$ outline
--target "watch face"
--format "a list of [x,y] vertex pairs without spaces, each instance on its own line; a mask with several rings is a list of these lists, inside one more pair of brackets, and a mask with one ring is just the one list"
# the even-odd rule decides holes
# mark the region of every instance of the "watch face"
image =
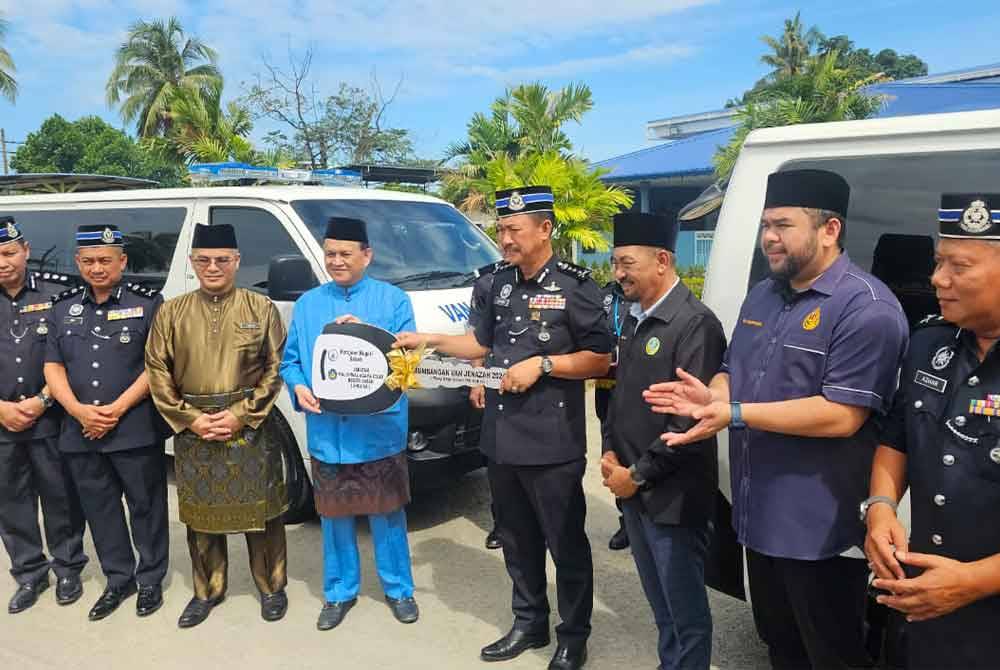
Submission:
[[542,361],[542,368],[545,373],[549,373],[553,370],[553,365],[552,360],[546,357]]

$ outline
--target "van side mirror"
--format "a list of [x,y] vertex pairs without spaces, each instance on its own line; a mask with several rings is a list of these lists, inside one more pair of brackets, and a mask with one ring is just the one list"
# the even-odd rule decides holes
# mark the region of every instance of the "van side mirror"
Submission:
[[308,260],[301,255],[279,255],[272,258],[269,264],[267,289],[269,297],[275,301],[295,301],[305,292],[319,284]]

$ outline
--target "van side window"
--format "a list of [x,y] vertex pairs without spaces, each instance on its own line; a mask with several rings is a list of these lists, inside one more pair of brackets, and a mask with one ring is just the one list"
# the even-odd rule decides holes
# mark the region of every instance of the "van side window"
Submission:
[[140,282],[151,287],[161,288],[165,283],[187,209],[183,207],[87,208],[86,203],[67,210],[3,211],[0,215],[14,216],[31,248],[28,264],[30,270],[80,276],[75,261],[76,245],[75,238],[77,226],[113,224],[123,231],[124,249],[128,257],[124,280]]
[[[1000,173],[1000,150],[987,150],[791,161],[782,166],[781,170],[811,168],[830,170],[842,175],[852,187],[847,221],[845,249],[854,263],[883,281],[898,298],[911,325],[928,314],[938,313],[939,307],[930,279],[934,266],[934,251],[938,227],[938,210],[941,193],[993,192],[997,190],[997,177]],[[767,262],[757,247],[751,271],[750,286],[755,284],[768,275]]]
[[302,254],[301,251],[288,234],[280,221],[268,211],[253,207],[224,207],[210,208],[210,221],[212,225],[229,224],[234,227],[240,248],[240,267],[236,280],[237,286],[266,293],[268,269],[271,258],[277,255]]

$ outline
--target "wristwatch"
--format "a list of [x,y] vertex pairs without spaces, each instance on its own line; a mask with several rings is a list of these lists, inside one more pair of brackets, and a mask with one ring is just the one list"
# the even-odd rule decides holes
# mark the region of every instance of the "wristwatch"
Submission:
[[741,403],[735,401],[730,403],[731,411],[731,418],[729,427],[733,429],[743,429],[747,428],[747,424],[743,421]]
[[54,400],[51,395],[48,394],[41,390],[35,397],[41,401],[45,409],[51,408],[54,403]]
[[543,375],[546,376],[550,375],[554,367],[553,362],[548,356],[543,356],[541,360],[541,370]]
[[636,467],[633,463],[628,469],[632,480],[635,485],[640,488],[646,484],[646,480],[641,478],[636,469]]
[[886,496],[872,496],[861,502],[859,506],[859,515],[862,522],[866,522],[867,513],[872,506],[879,503],[884,503],[889,505],[892,509],[894,513],[897,511],[897,502]]

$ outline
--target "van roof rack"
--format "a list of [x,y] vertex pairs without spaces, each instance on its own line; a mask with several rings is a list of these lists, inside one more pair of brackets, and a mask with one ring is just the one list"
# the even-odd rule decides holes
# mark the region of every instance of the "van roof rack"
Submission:
[[158,181],[128,177],[104,175],[63,173],[26,173],[0,176],[0,191],[7,194],[22,193],[48,194],[89,192],[154,188],[160,186]]

